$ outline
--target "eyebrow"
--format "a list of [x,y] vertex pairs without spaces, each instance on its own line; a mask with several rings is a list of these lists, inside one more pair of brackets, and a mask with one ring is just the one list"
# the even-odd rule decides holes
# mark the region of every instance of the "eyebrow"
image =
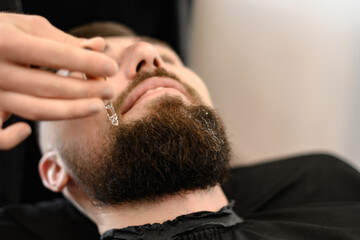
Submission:
[[110,46],[106,43],[105,42],[105,46],[102,52],[105,53],[110,49]]

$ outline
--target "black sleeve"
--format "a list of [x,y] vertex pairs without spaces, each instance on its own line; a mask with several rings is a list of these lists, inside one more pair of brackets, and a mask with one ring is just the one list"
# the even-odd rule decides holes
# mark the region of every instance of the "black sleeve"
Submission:
[[17,239],[36,240],[62,240],[66,239],[89,240],[98,240],[100,237],[96,225],[76,209],[67,201],[63,199],[58,199],[46,202],[42,202],[32,205],[13,205],[0,209],[0,239],[3,240]]
[[263,211],[260,211],[249,215],[245,220],[242,227],[247,234],[248,238],[253,240],[274,239],[282,239],[301,240],[305,239],[328,240],[356,240],[360,239],[360,202],[333,202],[331,203],[323,203],[311,204],[293,207]]
[[333,156],[322,154],[316,154],[291,158],[248,167],[237,168],[232,170],[232,176],[228,182],[222,187],[229,199],[234,199],[236,202],[235,211],[241,216],[245,217],[255,212],[285,208],[302,205],[341,202],[360,202],[360,176],[359,172],[341,160]]

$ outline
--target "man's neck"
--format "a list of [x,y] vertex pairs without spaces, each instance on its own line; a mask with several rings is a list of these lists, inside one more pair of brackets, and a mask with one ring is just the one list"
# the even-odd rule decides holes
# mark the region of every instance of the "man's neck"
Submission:
[[106,231],[112,229],[118,229],[130,226],[137,226],[147,224],[162,223],[168,220],[172,220],[179,216],[202,211],[209,211],[216,212],[229,203],[220,187],[216,186],[208,190],[204,190],[170,196],[165,198],[160,201],[134,204],[126,204],[115,207],[95,207],[89,204],[84,205],[82,206],[84,211],[97,225],[100,233],[102,234]]

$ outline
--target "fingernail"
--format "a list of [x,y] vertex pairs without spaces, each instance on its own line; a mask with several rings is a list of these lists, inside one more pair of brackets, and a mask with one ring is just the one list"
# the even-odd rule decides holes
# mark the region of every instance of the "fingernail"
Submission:
[[96,103],[91,103],[90,106],[90,112],[93,113],[97,113],[101,111],[102,107],[100,104]]
[[118,67],[116,63],[106,63],[104,69],[106,77],[107,76],[111,76],[115,74],[118,70]]
[[113,97],[114,93],[112,89],[113,88],[111,88],[108,86],[107,86],[103,89],[102,94],[102,98],[107,99],[109,99]]
[[30,135],[32,131],[31,128],[25,128],[27,129],[23,129],[23,130],[19,132],[19,136],[21,139],[25,139],[26,138]]

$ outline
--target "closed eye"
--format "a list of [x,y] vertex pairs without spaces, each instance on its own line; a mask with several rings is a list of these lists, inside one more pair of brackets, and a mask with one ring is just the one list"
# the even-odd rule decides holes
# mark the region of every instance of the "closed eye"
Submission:
[[166,55],[160,55],[161,59],[166,63],[175,65],[173,64],[175,64],[175,61],[170,57]]

